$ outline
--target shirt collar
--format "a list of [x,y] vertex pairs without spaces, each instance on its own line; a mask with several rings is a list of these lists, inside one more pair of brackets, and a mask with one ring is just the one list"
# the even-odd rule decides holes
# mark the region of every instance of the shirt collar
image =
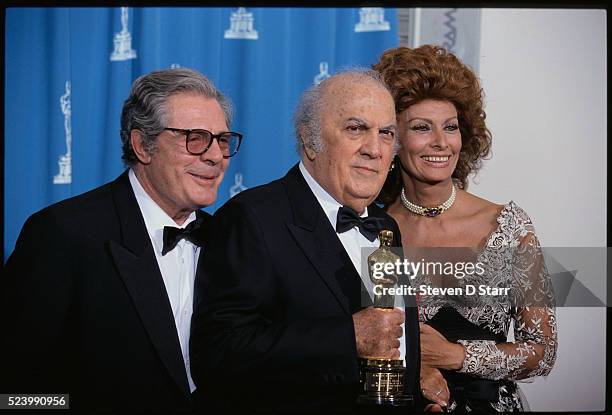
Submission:
[[[300,161],[299,168],[310,189],[311,189],[334,229],[336,228],[337,217],[338,209],[343,206],[320,185],[312,176],[305,167],[302,161]],[[362,217],[367,217],[368,213],[367,206],[361,216]]]
[[182,225],[178,225],[149,195],[142,186],[134,172],[131,168],[128,174],[130,182],[145,222],[147,231],[155,246],[155,248],[160,254],[163,248],[163,232],[164,226],[170,226],[179,228],[183,228],[196,219],[196,211],[192,212]]

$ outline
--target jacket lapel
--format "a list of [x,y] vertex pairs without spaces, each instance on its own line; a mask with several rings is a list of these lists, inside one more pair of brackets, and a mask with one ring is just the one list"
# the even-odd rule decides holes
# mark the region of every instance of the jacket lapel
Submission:
[[342,244],[296,164],[283,179],[284,184],[292,207],[294,217],[292,223],[287,223],[287,227],[309,261],[316,270],[318,275],[325,283],[332,292],[340,305],[347,314],[352,314],[361,308],[361,291],[363,284]]
[[[210,234],[212,216],[206,212],[199,210],[195,212],[198,218],[202,217],[203,221],[199,229],[200,236],[199,237],[201,241],[203,241],[198,259],[196,270],[196,276],[197,276],[203,261],[204,256],[202,250],[206,249]],[[199,300],[199,296],[200,290],[194,290],[193,297],[193,305],[198,304]]]
[[190,392],[175,324],[171,307],[164,284],[144,221],[126,171],[113,183],[112,191],[120,223],[122,242],[112,241],[108,242],[109,249],[121,277],[154,347],[172,378],[183,392],[189,397]]

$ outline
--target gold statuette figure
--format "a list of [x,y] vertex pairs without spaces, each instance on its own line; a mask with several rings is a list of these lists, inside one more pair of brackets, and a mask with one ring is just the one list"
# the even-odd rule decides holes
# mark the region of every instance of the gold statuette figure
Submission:
[[[405,394],[404,380],[405,368],[402,360],[373,357],[360,358],[360,373],[362,392],[358,399],[359,404],[394,406],[405,406],[412,403],[412,396]],[[368,258],[368,267],[370,279],[377,287],[374,291],[374,307],[389,309],[395,307],[394,295],[389,293],[389,289],[397,286],[398,278],[394,271],[396,262],[401,258],[390,250],[393,239],[393,232],[389,230],[382,230],[379,234],[380,247],[373,252]]]

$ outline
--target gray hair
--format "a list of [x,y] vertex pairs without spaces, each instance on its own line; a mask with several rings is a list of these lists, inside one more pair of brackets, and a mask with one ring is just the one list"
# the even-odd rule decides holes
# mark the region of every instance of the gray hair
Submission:
[[185,68],[176,68],[151,72],[136,79],[133,84],[129,97],[125,100],[122,111],[121,120],[122,159],[126,165],[131,167],[137,163],[138,159],[131,144],[130,135],[131,131],[135,129],[142,133],[145,151],[150,154],[154,154],[157,137],[167,126],[167,101],[173,95],[179,93],[195,93],[207,98],[215,99],[219,104],[224,114],[226,122],[229,128],[232,116],[232,108],[231,103],[213,84],[210,80],[197,71]]
[[322,109],[325,98],[325,92],[331,83],[338,78],[348,78],[351,82],[360,84],[367,81],[372,81],[388,91],[391,96],[391,91],[383,79],[380,73],[371,69],[358,67],[342,70],[318,84],[310,87],[303,93],[297,105],[294,115],[294,127],[296,142],[296,149],[301,158],[304,156],[304,147],[309,147],[318,153],[322,151],[324,147],[321,135],[321,121]]

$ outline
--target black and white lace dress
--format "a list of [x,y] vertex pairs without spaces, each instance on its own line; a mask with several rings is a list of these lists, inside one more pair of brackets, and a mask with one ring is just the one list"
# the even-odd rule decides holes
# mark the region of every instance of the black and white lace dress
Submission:
[[[557,338],[553,290],[533,224],[525,212],[512,201],[506,204],[497,218],[498,226],[487,239],[485,246],[481,251],[474,254],[484,271],[460,278],[447,278],[446,282],[424,274],[417,275],[412,285],[440,285],[449,284],[465,289],[468,284],[474,287],[509,288],[506,295],[429,295],[420,297],[419,317],[421,321],[430,324],[450,340],[464,345],[466,354],[462,369],[455,371],[442,371],[452,392],[448,410],[460,412],[504,412],[529,410],[515,381],[549,374],[556,359]],[[507,337],[512,321],[514,325],[514,341],[508,342]]]

